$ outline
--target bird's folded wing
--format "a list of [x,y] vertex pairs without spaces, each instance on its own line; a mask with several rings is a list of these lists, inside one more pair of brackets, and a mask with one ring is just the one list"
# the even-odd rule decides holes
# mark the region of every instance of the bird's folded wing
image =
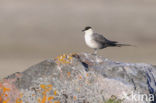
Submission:
[[106,47],[109,46],[116,46],[118,42],[116,41],[111,41],[106,38],[102,35],[97,33],[93,33],[95,34],[93,36],[95,37],[93,37],[95,41],[99,42],[100,43],[104,46]]
[[96,41],[100,43],[106,44],[110,42],[117,43],[116,41],[111,41],[107,39],[102,35],[97,33],[94,33],[93,37],[95,41]]

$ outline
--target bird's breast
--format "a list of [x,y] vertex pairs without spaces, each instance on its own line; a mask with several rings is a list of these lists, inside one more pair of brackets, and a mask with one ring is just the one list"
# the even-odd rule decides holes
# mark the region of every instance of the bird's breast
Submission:
[[87,46],[89,46],[89,47],[94,49],[98,49],[100,45],[95,41],[92,35],[89,35],[85,34],[85,41]]

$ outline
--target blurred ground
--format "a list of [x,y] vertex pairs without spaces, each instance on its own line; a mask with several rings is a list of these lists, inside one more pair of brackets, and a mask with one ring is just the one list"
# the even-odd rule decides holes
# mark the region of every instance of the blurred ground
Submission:
[[3,77],[13,72],[22,71],[30,66],[43,60],[47,58],[51,58],[64,53],[77,52],[94,52],[86,46],[84,42],[83,33],[80,31],[86,26],[92,26],[98,33],[102,33],[109,39],[131,44],[138,46],[136,47],[109,48],[99,51],[99,55],[103,55],[108,58],[111,59],[124,62],[143,62],[152,64],[156,64],[156,23],[156,0],[116,0],[118,1],[110,0],[96,0],[92,1],[84,0],[33,0],[21,0],[23,1],[15,0],[1,0],[0,3],[0,77]]

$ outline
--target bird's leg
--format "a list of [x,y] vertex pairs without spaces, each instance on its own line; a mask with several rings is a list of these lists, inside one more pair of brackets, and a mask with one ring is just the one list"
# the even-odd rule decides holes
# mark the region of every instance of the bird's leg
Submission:
[[97,55],[97,49],[94,49],[94,55]]

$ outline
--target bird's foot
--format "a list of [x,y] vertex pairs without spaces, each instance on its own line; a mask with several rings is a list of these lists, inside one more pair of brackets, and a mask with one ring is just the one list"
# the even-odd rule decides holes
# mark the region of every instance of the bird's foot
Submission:
[[92,55],[97,56],[97,54],[96,53],[92,53]]
[[93,54],[94,55],[96,56],[97,54],[97,50],[96,48]]

